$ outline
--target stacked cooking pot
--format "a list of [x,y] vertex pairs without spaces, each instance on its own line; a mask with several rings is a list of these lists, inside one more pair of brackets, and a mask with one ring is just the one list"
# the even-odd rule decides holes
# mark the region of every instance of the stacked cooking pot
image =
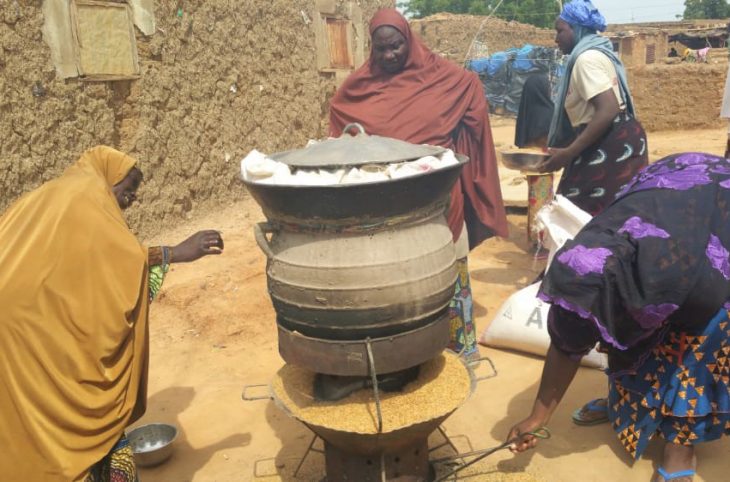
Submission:
[[[268,258],[267,271],[268,288],[277,316],[280,353],[286,362],[300,365],[319,373],[350,376],[390,373],[418,365],[438,355],[447,346],[449,329],[448,309],[457,275],[452,237],[445,215],[452,188],[468,158],[457,156],[458,164],[406,177],[366,183],[319,186],[265,184],[246,181],[249,191],[262,208],[268,221],[255,227],[256,240]],[[295,169],[345,169],[402,162],[443,154],[444,150],[438,147],[415,145],[389,138],[366,135],[361,128],[359,133],[325,141],[303,149],[276,154],[270,157]]]

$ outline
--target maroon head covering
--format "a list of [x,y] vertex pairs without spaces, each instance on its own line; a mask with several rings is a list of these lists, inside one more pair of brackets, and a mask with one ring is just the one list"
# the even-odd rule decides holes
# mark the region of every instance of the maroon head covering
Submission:
[[466,219],[471,249],[494,234],[507,237],[507,222],[501,194],[495,152],[489,124],[487,102],[478,76],[434,54],[412,32],[406,19],[396,9],[384,9],[377,12],[371,21],[370,36],[381,26],[390,26],[398,30],[405,38],[409,47],[408,58],[402,71],[392,74],[383,71],[371,57],[365,64],[349,76],[333,97],[330,107],[330,135],[339,136],[347,123],[360,122],[368,133],[400,139],[411,143],[437,145],[451,149],[470,158],[452,192],[448,222],[456,240]]

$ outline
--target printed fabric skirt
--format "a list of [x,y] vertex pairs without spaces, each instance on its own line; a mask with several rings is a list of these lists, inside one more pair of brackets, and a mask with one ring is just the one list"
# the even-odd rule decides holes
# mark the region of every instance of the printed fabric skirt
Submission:
[[107,455],[99,462],[92,467],[84,482],[138,482],[138,478],[132,450],[126,435],[122,437]]
[[457,260],[458,275],[454,295],[449,306],[450,328],[450,332],[449,349],[463,356],[470,356],[477,352],[477,342],[476,331],[473,319],[473,305],[467,258]]
[[648,153],[646,133],[638,121],[621,113],[614,121],[608,133],[599,141],[585,150],[564,171],[557,192],[567,198],[581,209],[595,216],[611,204],[622,187],[627,183],[642,169],[648,165]]
[[659,435],[668,442],[688,446],[717,439],[724,435],[730,435],[730,320],[727,309],[723,308],[707,325],[696,332],[669,332],[638,370],[636,374],[621,376],[609,383],[609,418],[623,446],[635,459],[639,458],[653,437]]

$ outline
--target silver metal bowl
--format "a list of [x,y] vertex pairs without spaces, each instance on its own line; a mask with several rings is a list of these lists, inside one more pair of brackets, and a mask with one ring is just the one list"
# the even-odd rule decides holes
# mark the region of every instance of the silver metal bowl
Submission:
[[536,152],[504,151],[500,152],[501,156],[502,162],[507,168],[524,172],[532,172],[537,173],[539,167],[550,155]]
[[136,428],[127,433],[127,439],[128,439],[134,455],[135,461],[139,466],[148,467],[159,465],[167,460],[172,454],[173,448],[172,443],[177,435],[177,430],[175,426],[161,423],[143,425]]

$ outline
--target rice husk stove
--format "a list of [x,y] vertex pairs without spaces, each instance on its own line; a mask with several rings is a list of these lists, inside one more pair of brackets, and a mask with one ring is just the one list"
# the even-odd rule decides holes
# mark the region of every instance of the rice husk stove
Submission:
[[[450,191],[467,159],[460,156],[458,165],[408,178],[350,186],[267,186],[246,182],[249,191],[261,206],[268,220],[255,228],[256,241],[267,256],[267,281],[277,317],[280,354],[287,364],[280,369],[269,386],[269,396],[279,408],[308,427],[316,434],[296,472],[301,468],[318,437],[323,441],[327,481],[426,481],[434,478],[429,462],[428,437],[468,398],[476,386],[473,374],[459,356],[445,350],[449,336],[449,305],[456,281],[455,252],[445,217]],[[367,156],[375,151],[389,163],[440,153],[386,138],[369,137],[361,131],[359,135],[325,142],[312,148],[313,156],[307,156],[307,149],[271,156],[294,167],[347,167],[378,162]],[[332,144],[335,161],[328,153],[328,142]],[[344,165],[338,161],[345,154],[349,157]]]
[[277,406],[290,416],[300,421],[324,441],[327,481],[352,480],[365,481],[400,480],[429,480],[432,476],[429,461],[428,438],[454,411],[466,401],[473,391],[475,383],[472,373],[458,356],[450,352],[444,353],[420,366],[418,378],[408,384],[399,392],[375,394],[372,389],[362,389],[337,402],[316,400],[313,389],[315,373],[293,365],[286,365],[279,370],[271,384],[271,395]]

